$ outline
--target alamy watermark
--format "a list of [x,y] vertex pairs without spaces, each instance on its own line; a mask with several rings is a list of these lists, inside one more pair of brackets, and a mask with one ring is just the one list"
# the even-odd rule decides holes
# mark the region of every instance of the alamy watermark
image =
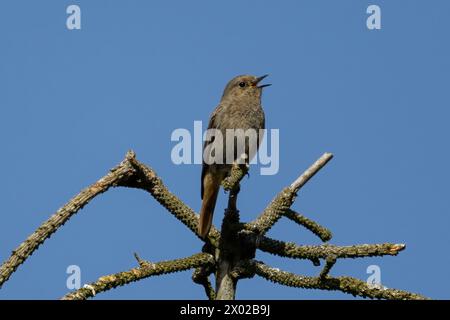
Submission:
[[371,275],[366,280],[367,285],[371,288],[383,289],[384,287],[381,282],[381,268],[377,265],[369,265],[366,270],[366,273]]
[[[81,268],[77,265],[69,265],[66,269],[66,273],[69,275],[66,280],[66,285],[67,289],[72,290],[79,290],[81,287]],[[90,285],[86,284],[82,287],[91,290],[92,293],[95,297],[96,293],[94,287]]]
[[380,30],[381,28],[381,8],[377,5],[371,5],[367,7],[366,13],[371,15],[366,19],[366,25],[369,30]]
[[[262,129],[258,130],[252,129],[227,129],[223,132],[217,129],[208,129],[203,133],[202,121],[194,121],[193,134],[188,129],[182,128],[175,129],[171,135],[171,141],[179,142],[173,146],[171,153],[171,159],[173,163],[177,165],[184,164],[201,164],[204,162],[208,164],[231,164],[235,163],[242,164],[246,163],[251,164],[261,164],[260,175],[274,175],[278,173],[279,169],[279,129]],[[203,149],[204,142],[206,142],[205,148]]]
[[81,10],[79,6],[77,5],[69,5],[66,10],[66,13],[70,15],[66,18],[66,26],[68,30],[80,30],[81,28]]
[[66,287],[70,290],[76,290],[81,288],[81,268],[77,265],[69,265],[66,270],[66,273],[70,275],[66,278]]
[[[80,6],[76,5],[69,5],[66,9],[66,14],[70,15],[66,18],[66,26],[68,30],[81,30],[81,10]],[[371,4],[367,7],[366,12],[369,15],[366,20],[366,25],[369,30],[381,30],[381,10],[380,6]]]

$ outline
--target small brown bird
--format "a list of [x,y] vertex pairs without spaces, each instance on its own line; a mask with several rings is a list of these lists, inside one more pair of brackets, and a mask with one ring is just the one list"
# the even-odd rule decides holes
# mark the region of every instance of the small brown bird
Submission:
[[[227,85],[223,93],[220,103],[213,112],[209,120],[208,129],[218,129],[222,133],[223,139],[223,161],[210,164],[206,163],[204,154],[201,179],[201,193],[202,203],[198,228],[199,235],[204,239],[208,233],[211,227],[214,210],[218,194],[222,180],[230,174],[233,163],[228,163],[226,157],[230,152],[234,162],[240,157],[244,157],[246,165],[254,157],[261,141],[259,134],[260,130],[265,128],[265,118],[261,103],[262,89],[270,84],[258,85],[267,75],[259,77],[248,75],[242,75],[234,78]],[[249,148],[249,139],[245,140],[245,154],[238,155],[237,141],[235,136],[234,141],[233,150],[226,150],[226,129],[242,129],[245,131],[249,129],[255,129],[257,136],[256,148]],[[210,141],[206,141],[203,148],[204,153],[207,147],[214,142],[214,138]]]

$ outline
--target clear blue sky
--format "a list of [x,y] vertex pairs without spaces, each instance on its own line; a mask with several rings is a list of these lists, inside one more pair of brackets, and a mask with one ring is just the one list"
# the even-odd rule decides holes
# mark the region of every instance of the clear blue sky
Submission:
[[[280,129],[280,172],[273,176],[261,176],[257,166],[243,183],[239,204],[243,220],[253,219],[281,188],[290,183],[324,152],[333,152],[336,158],[302,190],[293,208],[333,230],[333,244],[343,245],[385,242],[406,243],[408,248],[397,257],[340,260],[331,273],[367,279],[366,268],[373,264],[380,266],[383,285],[421,293],[434,298],[449,298],[450,276],[446,269],[450,262],[449,246],[450,116],[449,90],[450,56],[448,15],[450,7],[449,1],[241,1],[33,1],[3,0],[0,5],[0,135],[2,179],[0,186],[0,262],[8,259],[10,252],[63,204],[122,160],[128,149],[135,149],[139,159],[154,168],[170,189],[196,211],[200,208],[200,165],[172,165],[170,132],[177,128],[193,128],[193,120],[206,120],[219,100],[227,80],[243,72],[258,75],[269,73],[272,85],[263,96],[267,127]],[[95,199],[48,240],[0,289],[0,298],[58,298],[66,293],[67,265],[80,265],[83,283],[89,283],[100,276],[136,267],[133,251],[152,261],[188,256],[199,251],[202,243],[144,192],[116,188]],[[190,271],[149,279],[99,295],[103,299],[204,299],[203,288],[192,283]],[[237,298],[290,299],[353,298],[341,293],[302,290],[275,285],[257,277],[239,282]],[[284,219],[269,232],[270,236],[303,244],[320,244],[314,236]],[[302,274],[315,275],[320,271],[308,262],[289,260],[258,253],[258,258],[275,267]],[[82,30],[69,31],[66,27],[66,7],[72,3],[82,7]],[[382,30],[370,31],[366,28],[366,7],[377,3],[382,9]],[[214,221],[217,226],[221,220],[226,196],[221,192]]]

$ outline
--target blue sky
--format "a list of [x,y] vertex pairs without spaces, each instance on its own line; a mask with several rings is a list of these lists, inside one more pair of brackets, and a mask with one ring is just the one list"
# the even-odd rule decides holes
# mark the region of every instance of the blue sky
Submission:
[[[139,159],[156,170],[169,188],[195,210],[200,210],[200,165],[174,165],[170,159],[172,131],[177,128],[193,129],[194,120],[207,121],[227,81],[238,74],[269,74],[272,85],[263,96],[267,127],[280,129],[280,171],[274,176],[259,176],[257,166],[242,184],[239,206],[243,221],[253,219],[282,187],[286,186],[324,152],[333,152],[336,158],[302,189],[293,208],[334,231],[331,243],[341,245],[387,242],[406,243],[408,248],[397,257],[339,260],[331,275],[350,275],[366,280],[368,265],[379,265],[384,286],[418,292],[434,298],[450,298],[448,291],[450,200],[448,190],[450,154],[449,97],[450,54],[448,17],[449,1],[308,1],[59,1],[2,1],[0,5],[0,135],[2,179],[0,186],[0,262],[7,259],[11,251],[70,198],[121,161],[129,148],[135,150]],[[66,294],[67,265],[80,265],[83,283],[94,281],[100,276],[136,267],[133,251],[152,261],[188,256],[199,251],[202,243],[143,191],[116,188],[95,199],[67,223],[29,258],[0,290],[0,299],[54,299]],[[98,299],[204,299],[203,288],[192,283],[189,271],[152,278],[99,295]],[[239,282],[237,299],[353,299],[342,293],[295,289],[276,285],[257,277]],[[312,234],[283,219],[269,232],[270,237],[305,244],[320,244]],[[258,252],[257,258],[272,266],[300,274],[315,275],[321,271],[307,262],[282,259]],[[70,31],[66,27],[66,7],[72,3],[81,6],[83,29]],[[366,9],[372,3],[382,7],[382,30],[371,31],[366,28]],[[213,223],[220,224],[226,196],[221,192]]]

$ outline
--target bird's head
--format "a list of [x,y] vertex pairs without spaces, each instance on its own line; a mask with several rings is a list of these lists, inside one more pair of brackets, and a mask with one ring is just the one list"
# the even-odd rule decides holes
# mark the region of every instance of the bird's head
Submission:
[[260,84],[261,81],[269,75],[257,77],[250,75],[240,75],[230,80],[225,88],[222,99],[237,98],[260,98],[263,88],[272,85],[270,84]]

